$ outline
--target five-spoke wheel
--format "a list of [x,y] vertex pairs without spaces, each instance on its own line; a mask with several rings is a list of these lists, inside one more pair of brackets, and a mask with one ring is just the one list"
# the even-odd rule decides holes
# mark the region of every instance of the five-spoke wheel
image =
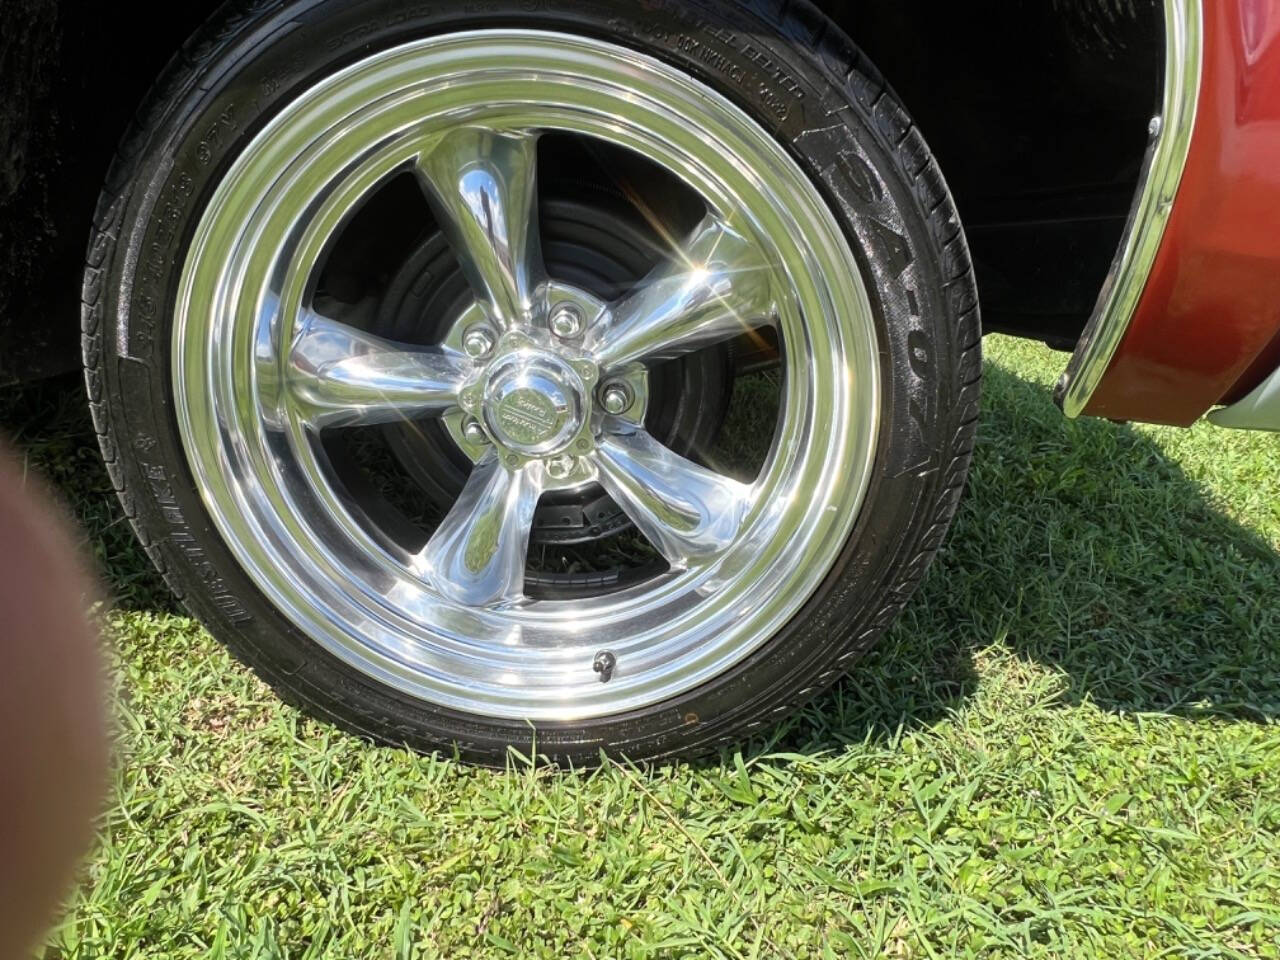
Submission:
[[675,34],[660,6],[601,0],[565,11],[519,1],[406,9],[386,0],[296,0],[211,29],[206,64],[177,66],[123,175],[124,199],[103,204],[119,222],[94,241],[90,278],[108,294],[105,335],[85,343],[96,412],[125,503],[165,574],[224,641],[292,699],[379,740],[448,747],[491,760],[513,743],[582,763],[604,750],[646,757],[707,745],[763,722],[828,683],[885,625],[919,578],[949,518],[970,446],[977,330],[962,234],[923,141],[835,30],[822,32],[823,51],[797,44],[787,13],[706,0],[705,18]]

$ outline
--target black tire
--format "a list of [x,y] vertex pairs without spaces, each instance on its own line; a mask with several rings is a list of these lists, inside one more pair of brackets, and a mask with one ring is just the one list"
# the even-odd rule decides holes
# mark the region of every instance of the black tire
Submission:
[[955,206],[924,140],[886,83],[840,30],[806,1],[581,0],[569,5],[496,0],[479,10],[448,0],[405,5],[397,0],[299,0],[227,6],[187,43],[160,78],[118,151],[95,214],[83,290],[83,351],[92,413],[110,475],[140,540],[174,592],[215,635],[291,703],[374,741],[450,751],[479,762],[502,763],[508,744],[527,750],[535,734],[530,724],[456,714],[381,686],[321,649],[269,604],[222,543],[195,488],[172,409],[169,318],[189,239],[222,170],[275,110],[315,80],[376,50],[417,37],[485,26],[541,27],[602,38],[671,62],[734,100],[782,143],[826,196],[860,262],[876,318],[883,386],[880,439],[867,498],[838,561],[798,616],[736,667],[697,689],[650,709],[584,723],[538,725],[535,749],[556,761],[590,765],[604,752],[640,759],[702,752],[769,726],[833,683],[885,631],[918,586],[953,517],[968,468],[979,409],[980,325],[972,265]]

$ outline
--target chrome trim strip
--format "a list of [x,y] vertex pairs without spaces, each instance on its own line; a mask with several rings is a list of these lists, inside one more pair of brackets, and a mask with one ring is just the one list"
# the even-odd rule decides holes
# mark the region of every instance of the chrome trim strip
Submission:
[[1280,432],[1280,367],[1249,394],[1233,405],[1213,410],[1207,415],[1210,422],[1219,427]]
[[1184,170],[1195,125],[1203,65],[1203,0],[1166,0],[1166,78],[1162,114],[1152,120],[1153,141],[1145,163],[1140,187],[1122,241],[1093,313],[1058,387],[1058,399],[1067,417],[1080,416],[1103,377],[1128,329],[1157,255]]

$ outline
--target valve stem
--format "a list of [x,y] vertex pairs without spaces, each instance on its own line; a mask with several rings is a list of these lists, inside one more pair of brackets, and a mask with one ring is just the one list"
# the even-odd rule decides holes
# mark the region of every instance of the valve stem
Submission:
[[616,665],[616,657],[611,651],[599,651],[595,656],[593,663],[593,671],[600,675],[600,679],[602,683],[607,683],[611,678]]

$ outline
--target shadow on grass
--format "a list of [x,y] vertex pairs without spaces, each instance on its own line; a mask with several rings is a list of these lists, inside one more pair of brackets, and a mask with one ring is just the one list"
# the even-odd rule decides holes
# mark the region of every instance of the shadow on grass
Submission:
[[[1280,557],[1265,541],[1222,514],[1191,479],[1146,436],[1132,428],[1096,421],[1066,421],[1051,401],[1048,389],[988,363],[982,427],[968,490],[949,540],[921,591],[883,642],[839,686],[786,722],[768,739],[767,749],[820,750],[938,721],[964,702],[976,686],[975,654],[994,644],[1063,673],[1066,703],[1088,700],[1107,710],[1264,720],[1280,715]],[[30,468],[50,479],[83,529],[110,595],[123,608],[171,611],[177,608],[126,524],[102,466],[78,376],[0,391],[0,424]]]
[[1201,488],[1142,431],[1097,420],[1065,421],[1047,389],[989,362],[984,383],[984,413],[966,495],[948,541],[919,593],[886,638],[842,683],[770,737],[774,749],[817,750],[935,722],[962,704],[976,687],[975,655],[993,645],[1062,673],[1065,703],[1089,702],[1114,712],[1212,716],[1261,721],[1280,716],[1280,557],[1268,543],[1220,512]]

